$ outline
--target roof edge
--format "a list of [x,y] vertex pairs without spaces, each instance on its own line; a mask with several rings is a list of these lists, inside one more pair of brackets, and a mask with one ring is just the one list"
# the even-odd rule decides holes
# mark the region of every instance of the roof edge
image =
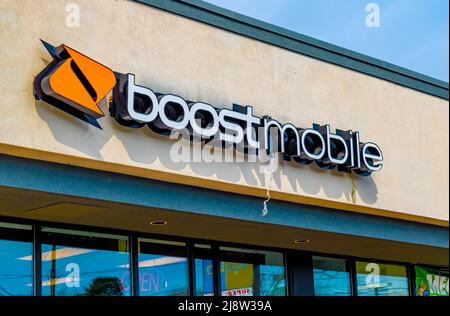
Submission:
[[281,27],[234,12],[200,0],[132,0],[134,1],[185,17],[244,36],[327,62],[337,65],[416,90],[428,94],[449,100],[449,84],[445,82],[408,69],[337,46]]

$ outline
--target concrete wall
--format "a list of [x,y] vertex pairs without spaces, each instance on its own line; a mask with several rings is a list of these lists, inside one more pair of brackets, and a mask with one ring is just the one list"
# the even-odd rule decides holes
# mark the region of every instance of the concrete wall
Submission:
[[[356,204],[351,200],[352,182],[348,176],[332,171],[325,171],[313,166],[296,167],[284,164],[277,170],[272,183],[272,198],[444,225],[448,225],[449,209],[449,112],[448,101],[422,93],[369,76],[253,40],[140,4],[127,0],[65,1],[48,0],[36,1],[1,0],[0,5],[0,66],[0,106],[3,114],[0,120],[0,152],[10,154],[194,185],[264,197],[265,178],[258,163],[211,164],[203,163],[173,163],[170,157],[172,141],[154,134],[147,128],[135,130],[121,127],[108,115],[98,121],[104,130],[98,130],[46,104],[34,100],[32,88],[33,76],[39,73],[51,59],[40,42],[41,38],[55,45],[66,44],[117,71],[135,73],[137,84],[151,87],[154,91],[177,94],[189,100],[203,101],[218,107],[230,107],[232,103],[253,105],[257,115],[267,114],[282,122],[290,122],[300,127],[310,127],[312,123],[331,124],[332,128],[359,130],[363,141],[373,141],[382,147],[385,162],[383,170],[367,178],[356,177]],[[80,3],[80,28],[66,27],[66,3]]]

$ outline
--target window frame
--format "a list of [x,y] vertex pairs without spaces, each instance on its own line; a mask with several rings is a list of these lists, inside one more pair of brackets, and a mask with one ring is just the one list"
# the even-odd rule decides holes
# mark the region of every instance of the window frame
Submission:
[[[406,267],[408,284],[408,296],[414,296],[414,263],[343,255],[283,248],[266,246],[258,246],[250,244],[231,242],[226,242],[197,238],[188,238],[155,233],[135,232],[119,229],[64,223],[15,218],[0,216],[0,222],[11,224],[29,225],[32,227],[33,239],[33,296],[42,296],[42,273],[41,251],[42,247],[41,232],[42,227],[73,230],[126,236],[130,242],[129,252],[130,254],[130,268],[131,296],[139,296],[138,265],[138,239],[153,239],[165,241],[182,242],[186,244],[186,258],[188,262],[188,266],[189,296],[195,296],[195,257],[193,256],[195,244],[199,244],[210,245],[213,258],[213,279],[214,293],[217,297],[221,293],[220,288],[221,281],[220,270],[220,247],[240,248],[254,250],[277,252],[283,254],[283,261],[285,269],[286,287],[286,295],[291,297],[294,280],[291,271],[293,267],[288,260],[288,255],[294,253],[301,253],[307,256],[311,262],[312,268],[312,257],[316,256],[347,260],[349,266],[351,290],[353,296],[357,296],[356,261],[372,262],[382,264],[391,264],[402,265]],[[310,289],[314,294],[314,283]],[[313,279],[313,269],[310,269],[311,276]],[[426,265],[435,268],[443,268],[441,267]]]

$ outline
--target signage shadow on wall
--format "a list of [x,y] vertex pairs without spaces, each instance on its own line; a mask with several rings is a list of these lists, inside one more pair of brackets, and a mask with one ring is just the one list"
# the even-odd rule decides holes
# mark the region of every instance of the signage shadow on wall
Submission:
[[[105,159],[101,152],[105,145],[113,137],[120,141],[128,156],[134,162],[147,165],[158,161],[167,169],[176,172],[190,168],[195,175],[207,178],[213,177],[219,180],[231,183],[243,182],[247,185],[253,187],[270,184],[271,190],[281,190],[282,179],[286,179],[292,192],[302,191],[311,196],[316,196],[322,191],[328,199],[339,199],[344,197],[346,201],[352,202],[352,182],[348,175],[339,172],[324,170],[313,164],[306,166],[289,166],[288,162],[277,159],[278,166],[271,175],[264,171],[268,164],[257,161],[233,162],[209,162],[175,161],[171,155],[171,149],[175,141],[153,132],[149,128],[131,129],[122,126],[107,116],[99,120],[104,129],[100,130],[64,112],[36,99],[35,104],[38,115],[47,123],[55,139],[62,144],[83,153],[93,159],[104,161]],[[362,201],[366,204],[376,204],[378,191],[373,175],[369,177],[354,177],[357,190],[356,202]],[[199,145],[187,142],[186,147],[190,147],[190,158]],[[107,110],[107,101],[104,100],[100,105],[102,109]],[[142,148],[145,143],[150,145],[146,148]],[[286,185],[284,182],[283,191]]]
[[[276,159],[277,168],[271,173],[266,172],[268,164],[260,161],[224,162],[218,162],[192,161],[195,151],[200,149],[198,144],[187,142],[182,146],[189,147],[190,161],[174,160],[171,154],[171,150],[176,142],[147,128],[132,129],[122,126],[107,116],[98,121],[104,128],[100,130],[64,112],[36,99],[35,104],[38,115],[46,122],[57,141],[96,160],[105,161],[101,151],[113,136],[121,143],[131,161],[141,164],[149,165],[158,161],[166,168],[174,172],[178,172],[189,168],[197,176],[207,178],[213,178],[230,183],[243,183],[252,187],[261,186],[266,187],[270,181],[270,189],[285,191],[286,185],[289,185],[292,192],[302,192],[315,197],[321,192],[325,193],[326,198],[337,199],[344,197],[346,201],[352,202],[352,180],[347,174],[331,170],[324,170],[313,164],[306,166],[299,165],[293,166],[281,159]],[[373,175],[369,177],[353,177],[357,188],[356,203],[375,204],[378,197],[378,191]],[[106,99],[99,105],[106,112],[108,107]],[[148,146],[142,145],[148,143]]]
[[[352,193],[354,184],[356,191],[356,203],[361,202],[372,205],[376,203],[378,198],[378,189],[372,175],[368,177],[351,176],[345,173],[334,171],[325,170],[320,168],[317,165],[313,164],[308,166],[295,166],[280,170],[288,180],[294,191],[300,189],[307,194],[317,196],[322,190],[327,198],[338,199],[344,196],[346,201],[352,202],[353,198]],[[301,169],[293,174],[288,173],[293,169]]]
[[118,141],[120,141],[128,156],[133,162],[141,163],[147,165],[159,161],[170,170],[178,171],[183,170],[186,166],[186,164],[182,162],[178,163],[172,161],[166,157],[165,153],[159,152],[160,148],[164,148],[171,145],[171,141],[166,137],[153,132],[149,128],[131,129],[123,126],[112,120],[108,121],[112,126],[107,127],[112,129],[114,134]]
[[[39,100],[35,100],[36,112],[43,121],[46,122],[56,141],[82,153],[96,160],[104,160],[101,151],[105,144],[110,140],[113,135],[112,130],[103,130],[99,133],[98,129],[59,109]],[[101,108],[106,108],[106,102],[105,100],[100,103]]]
[[[276,167],[272,173],[268,173],[269,160],[265,157],[244,155],[231,148],[223,149],[218,146],[208,144],[192,142],[184,139],[180,141],[158,134],[145,127],[137,129],[131,129],[132,136],[129,129],[113,121],[114,135],[121,141],[129,156],[134,162],[147,163],[158,161],[166,168],[174,172],[189,169],[197,176],[212,179],[216,179],[230,183],[244,183],[251,187],[262,186],[266,188],[268,184],[271,190],[287,191],[285,186],[289,186],[292,192],[303,192],[316,197],[322,190],[326,197],[332,199],[339,199],[343,197],[350,203],[353,199],[352,194],[353,182],[357,188],[357,201],[367,204],[375,204],[378,197],[378,190],[373,175],[369,177],[350,176],[336,170],[325,170],[314,164],[305,166],[287,162],[280,158],[280,155],[276,155],[275,163]],[[211,161],[199,160],[205,149],[220,152],[223,160],[224,156],[233,157],[234,161]],[[148,141],[150,136],[153,145],[156,140],[158,149],[152,150],[152,145],[143,155],[141,139],[144,143],[146,137]],[[183,159],[179,157],[175,160],[173,155],[173,151],[183,150],[190,159]],[[138,137],[137,141],[130,139]],[[236,159],[239,155],[241,160]]]

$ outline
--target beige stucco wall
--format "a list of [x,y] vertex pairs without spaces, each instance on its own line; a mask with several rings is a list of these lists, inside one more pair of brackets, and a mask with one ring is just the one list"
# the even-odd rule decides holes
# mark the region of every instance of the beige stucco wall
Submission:
[[[385,162],[383,170],[368,178],[357,177],[356,205],[351,201],[352,184],[347,176],[309,166],[295,167],[283,164],[276,172],[272,185],[274,198],[446,225],[449,217],[449,138],[449,109],[447,101],[356,72],[294,53],[140,4],[124,0],[69,1],[45,0],[0,0],[0,92],[0,153],[4,153],[59,162],[254,195],[264,196],[265,179],[257,163],[235,164],[173,163],[169,155],[172,142],[151,132],[147,128],[136,130],[121,127],[108,116],[99,120],[103,130],[91,127],[46,104],[34,101],[32,89],[33,78],[51,59],[40,42],[40,37],[55,45],[66,44],[117,71],[134,73],[138,84],[150,87],[155,91],[178,94],[186,99],[202,101],[221,107],[230,107],[232,103],[253,105],[257,115],[268,114],[282,122],[290,122],[300,127],[310,127],[312,123],[329,123],[334,128],[359,130],[363,141],[373,141],[382,147]],[[65,5],[70,2],[80,4],[81,11],[80,28],[68,28],[65,23],[66,16]]]

